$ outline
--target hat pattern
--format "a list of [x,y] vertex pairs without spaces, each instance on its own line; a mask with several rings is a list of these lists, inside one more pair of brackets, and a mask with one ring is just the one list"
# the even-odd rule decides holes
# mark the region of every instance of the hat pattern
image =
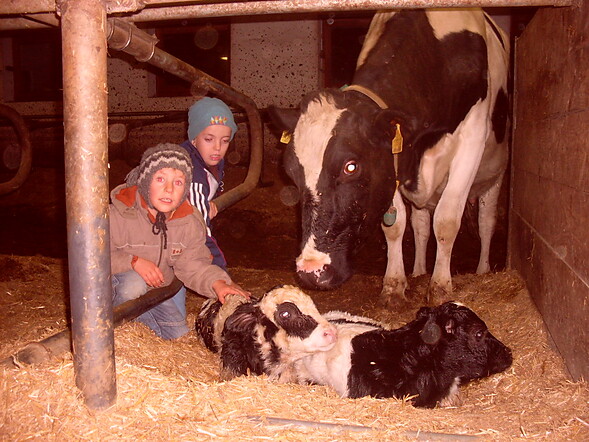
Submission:
[[217,98],[204,97],[194,103],[190,108],[188,112],[188,128],[187,132],[188,138],[191,142],[206,128],[211,125],[223,125],[229,127],[231,130],[230,140],[232,140],[238,128],[235,122],[233,114],[230,108],[221,100]]

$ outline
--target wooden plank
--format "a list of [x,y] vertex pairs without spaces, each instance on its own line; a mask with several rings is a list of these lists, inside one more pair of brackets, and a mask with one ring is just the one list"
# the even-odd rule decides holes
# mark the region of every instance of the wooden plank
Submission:
[[586,43],[589,37],[589,1],[585,0],[578,7],[539,10],[517,42],[516,49],[515,102],[515,116],[512,161],[512,192],[508,254],[509,265],[519,270],[548,328],[574,379],[589,376],[589,192],[589,139],[585,131],[589,124],[589,47]]
[[554,251],[518,213],[512,213],[511,261],[514,268],[517,268],[524,279],[538,309],[542,315],[555,344],[562,356],[573,379],[589,379],[589,287]]

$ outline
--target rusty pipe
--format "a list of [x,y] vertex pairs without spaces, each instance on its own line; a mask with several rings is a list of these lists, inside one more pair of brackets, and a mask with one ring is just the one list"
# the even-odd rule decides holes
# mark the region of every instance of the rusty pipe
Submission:
[[[58,357],[66,352],[71,351],[71,333],[69,328],[62,331],[40,341],[27,344],[23,349],[12,355],[0,361],[0,368],[17,368],[22,365],[30,365],[44,362],[53,357]],[[174,296],[182,287],[183,283],[175,277],[173,281],[167,286],[150,290],[141,297],[128,301],[115,307],[113,311],[113,318],[114,326],[117,327],[131,321],[160,303]]]
[[143,22],[212,17],[246,16],[297,13],[307,13],[388,9],[450,8],[463,7],[506,7],[529,6],[571,6],[578,0],[313,0],[273,0],[191,3],[166,2],[161,0],[153,0],[148,7],[138,12],[125,15],[125,19],[134,22]]
[[[580,0],[317,0],[313,1],[303,0],[277,0],[209,2],[190,0],[128,0],[124,2],[118,1],[106,1],[108,14],[124,14],[125,20],[136,22],[161,21],[182,19],[216,17],[245,16],[318,12],[356,11],[364,10],[440,7],[514,7],[525,6],[530,7],[551,6],[562,7],[575,5]],[[58,25],[54,0],[44,0],[38,6],[29,0],[13,0],[9,2],[0,4],[0,30],[44,28]],[[24,14],[20,17],[13,17],[17,14]]]
[[108,158],[107,121],[107,81],[106,12],[103,0],[62,0],[61,5],[63,77],[64,139],[68,257],[72,338],[76,384],[82,391],[86,405],[92,410],[101,410],[112,406],[116,400],[116,387],[110,270]]
[[258,109],[253,100],[235,89],[156,47],[157,39],[136,27],[132,24],[119,19],[108,19],[109,26],[107,39],[109,47],[128,53],[140,61],[147,62],[164,70],[192,84],[193,93],[196,94],[196,89],[204,89],[213,92],[231,104],[234,104],[245,110],[249,123],[251,147],[250,152],[250,162],[247,176],[242,183],[214,200],[220,212],[246,196],[257,186],[261,172],[263,156],[263,138],[262,121]]
[[[189,15],[180,15],[188,13],[195,17],[266,14],[349,10],[369,10],[399,8],[456,7],[499,7],[522,6],[572,6],[576,0],[316,0],[312,1],[304,0],[275,0],[229,1],[178,0],[119,0],[105,2],[108,13],[134,12],[141,11],[133,21],[150,21],[163,18],[189,18]],[[5,0],[0,6],[0,15],[9,14],[22,14],[52,12],[56,11],[55,0],[37,0],[33,2],[29,0]]]
[[11,122],[14,127],[22,153],[19,167],[14,177],[8,181],[0,183],[0,195],[9,193],[19,188],[27,178],[30,172],[32,164],[32,150],[29,131],[21,115],[15,110],[8,106],[0,104],[0,117],[5,117]]

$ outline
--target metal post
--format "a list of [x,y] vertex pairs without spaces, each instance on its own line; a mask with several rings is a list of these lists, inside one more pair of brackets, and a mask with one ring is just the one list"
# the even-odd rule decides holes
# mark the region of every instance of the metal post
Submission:
[[64,129],[66,200],[72,341],[76,384],[83,393],[86,405],[92,410],[103,410],[113,405],[116,399],[116,386],[114,352],[114,336],[110,274],[110,252],[108,208],[107,82],[106,9],[103,0],[62,0],[61,7],[64,107]]

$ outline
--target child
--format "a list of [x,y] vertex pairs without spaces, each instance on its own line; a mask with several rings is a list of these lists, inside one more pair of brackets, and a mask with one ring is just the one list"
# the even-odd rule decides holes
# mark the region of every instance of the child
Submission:
[[188,152],[193,162],[194,168],[190,188],[190,202],[202,213],[207,225],[207,244],[213,256],[213,263],[224,269],[227,265],[225,258],[211,232],[211,220],[217,213],[217,209],[211,200],[223,191],[224,157],[237,129],[232,112],[224,102],[216,98],[204,97],[191,106],[188,113],[188,139],[182,145]]
[[[175,275],[189,288],[209,298],[217,298],[223,303],[227,294],[239,294],[249,299],[249,293],[233,282],[224,270],[211,263],[211,254],[205,244],[206,236],[206,226],[202,217],[187,201],[188,185],[192,176],[192,163],[186,151],[176,144],[160,144],[145,151],[140,164],[127,175],[126,184],[120,185],[111,192],[110,219],[110,238],[113,302],[115,306],[142,295],[151,288],[169,285]],[[141,315],[138,320],[150,327],[159,336],[165,339],[176,339],[189,331],[186,321],[185,296],[186,290],[184,286],[177,294]]]

